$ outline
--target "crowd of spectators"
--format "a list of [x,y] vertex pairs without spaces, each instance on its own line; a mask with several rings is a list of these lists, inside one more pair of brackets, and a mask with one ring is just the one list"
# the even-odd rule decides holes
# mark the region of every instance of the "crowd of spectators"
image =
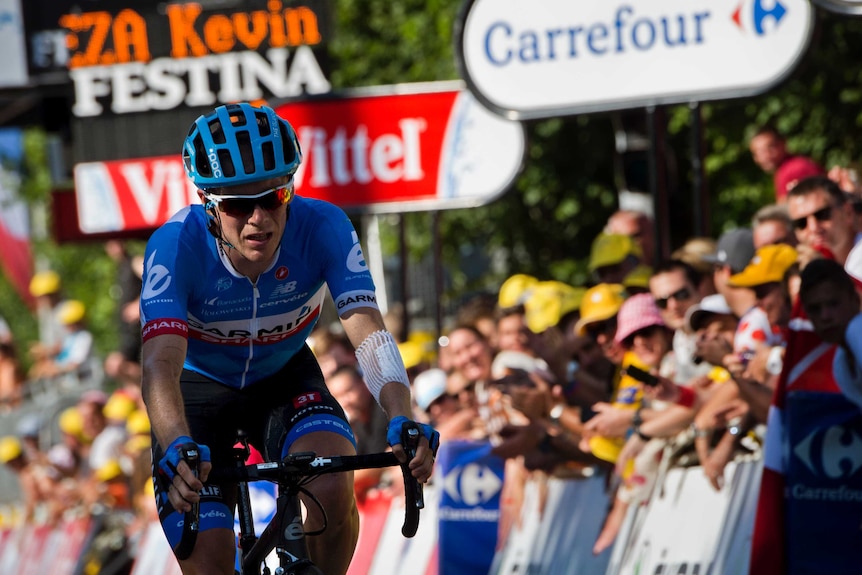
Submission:
[[[417,330],[398,345],[412,381],[416,418],[434,424],[444,442],[460,439],[487,440],[506,462],[506,482],[521,481],[535,473],[574,480],[606,473],[612,501],[592,550],[597,554],[613,545],[629,508],[650,499],[661,460],[673,457],[679,464],[698,465],[715,490],[725,489],[725,468],[736,458],[761,452],[767,432],[770,406],[784,369],[793,319],[810,319],[812,333],[837,352],[835,382],[850,400],[862,406],[860,340],[844,334],[860,331],[858,288],[862,283],[862,248],[858,248],[862,194],[849,170],[824,170],[811,161],[788,154],[779,135],[767,127],[751,139],[752,154],[759,165],[776,176],[776,202],[756,211],[750,226],[728,230],[716,238],[691,238],[667,257],[655,253],[650,215],[625,209],[614,213],[593,243],[589,259],[590,281],[581,286],[515,272],[492,293],[476,296],[461,306],[443,335]],[[146,521],[152,518],[148,423],[137,385],[135,337],[128,336],[104,365],[117,390],[110,395],[92,389],[56,416],[60,439],[46,449],[35,434],[40,425],[22,420],[18,435],[0,438],[0,461],[18,477],[24,498],[23,520],[52,522],[71,510],[120,509]],[[40,304],[40,341],[31,348],[30,382],[68,376],[86,378],[94,363],[84,304],[64,298],[58,274],[45,271],[35,276],[30,289]],[[386,418],[363,384],[352,347],[343,333],[321,324],[309,339],[331,391],[343,406],[356,435],[360,454],[384,450]],[[10,332],[0,320],[0,410],[15,410],[25,395],[25,377]],[[124,270],[119,322],[134,327],[137,288],[131,260],[119,245],[109,249]],[[355,476],[358,499],[400,483],[392,470],[372,470]]]

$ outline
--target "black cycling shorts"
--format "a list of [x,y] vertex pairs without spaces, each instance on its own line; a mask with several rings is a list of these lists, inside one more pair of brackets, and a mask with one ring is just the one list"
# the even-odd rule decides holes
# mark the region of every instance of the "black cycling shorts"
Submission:
[[[327,431],[343,435],[356,445],[355,439],[343,410],[328,390],[318,363],[308,346],[304,346],[277,374],[239,390],[229,387],[193,371],[183,370],[180,382],[191,439],[210,448],[213,467],[236,466],[233,451],[238,429],[244,431],[252,444],[269,460],[277,460],[283,457],[297,438],[312,432]],[[234,487],[206,484],[201,497],[201,531],[218,527],[233,528]],[[183,516],[174,510],[167,497],[168,485],[158,471],[158,463],[164,454],[161,447],[153,440],[154,482],[160,520],[172,546],[180,539]]]

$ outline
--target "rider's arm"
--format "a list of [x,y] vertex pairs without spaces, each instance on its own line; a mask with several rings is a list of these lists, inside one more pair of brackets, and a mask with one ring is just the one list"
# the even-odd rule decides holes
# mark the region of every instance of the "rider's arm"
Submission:
[[142,349],[142,392],[153,431],[159,444],[165,447],[179,436],[190,434],[184,413],[184,405],[179,382],[187,347],[187,340],[182,336],[170,334],[163,334],[154,337],[144,342]]
[[[386,330],[382,316],[377,308],[361,307],[346,313],[341,319],[345,332],[353,345],[356,349],[364,342],[368,336],[377,331]],[[387,382],[380,391],[379,402],[389,418],[392,419],[400,415],[413,420],[410,391],[408,385],[406,370],[403,375],[404,381],[395,381]]]

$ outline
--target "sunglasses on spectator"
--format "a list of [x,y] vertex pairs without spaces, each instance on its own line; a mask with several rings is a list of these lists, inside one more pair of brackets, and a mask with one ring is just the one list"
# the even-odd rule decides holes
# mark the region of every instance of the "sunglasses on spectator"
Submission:
[[684,287],[664,298],[655,298],[655,303],[659,309],[667,309],[670,298],[678,302],[689,299],[691,296],[691,291],[686,287]]
[[254,195],[220,195],[205,193],[204,197],[215,205],[219,211],[233,217],[246,217],[253,213],[257,205],[265,210],[272,211],[290,202],[294,194],[293,180],[285,184]]
[[796,230],[802,230],[806,228],[808,224],[808,218],[813,216],[818,222],[824,222],[832,220],[832,211],[833,207],[831,205],[820,209],[809,215],[792,220],[793,225]]

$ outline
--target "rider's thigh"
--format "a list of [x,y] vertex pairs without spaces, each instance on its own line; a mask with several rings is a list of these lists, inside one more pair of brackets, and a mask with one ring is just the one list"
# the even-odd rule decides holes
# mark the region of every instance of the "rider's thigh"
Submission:
[[[355,507],[353,487],[353,472],[344,472],[320,476],[307,485],[307,489],[317,497],[326,511],[330,522],[339,522],[344,518],[349,517]],[[315,432],[303,436],[296,440],[291,447],[291,452],[313,451],[319,456],[324,457],[328,455],[338,456],[347,455],[355,455],[355,449],[352,443],[342,435],[330,432]],[[309,519],[317,516],[314,504],[308,507]]]
[[229,529],[212,529],[199,533],[193,553],[187,560],[178,562],[184,575],[235,575],[235,549],[236,545],[234,532]]

